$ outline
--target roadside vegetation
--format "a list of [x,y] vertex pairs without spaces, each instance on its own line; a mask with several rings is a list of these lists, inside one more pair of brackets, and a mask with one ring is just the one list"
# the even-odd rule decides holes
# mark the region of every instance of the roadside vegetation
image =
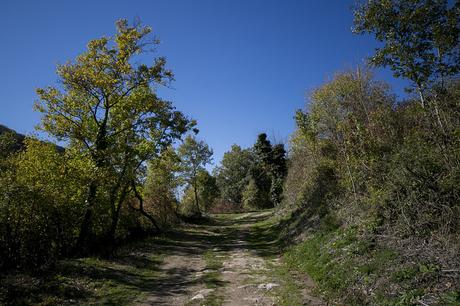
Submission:
[[370,61],[370,65],[390,67],[397,77],[403,77],[411,81],[410,97],[402,101],[397,100],[388,85],[375,79],[368,68],[363,67],[335,74],[332,79],[310,93],[307,108],[296,113],[297,129],[290,141],[289,170],[284,188],[284,201],[281,208],[291,213],[290,229],[285,234],[302,241],[298,245],[288,248],[283,257],[289,269],[307,274],[316,281],[318,294],[334,305],[458,305],[460,301],[459,266],[460,251],[459,150],[460,104],[458,72],[460,68],[459,45],[459,7],[450,5],[445,1],[370,1],[362,4],[355,11],[355,33],[372,33],[382,44]]

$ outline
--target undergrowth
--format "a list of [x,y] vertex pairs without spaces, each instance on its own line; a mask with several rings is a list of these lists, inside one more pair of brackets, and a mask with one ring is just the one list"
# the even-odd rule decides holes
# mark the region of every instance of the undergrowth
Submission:
[[327,224],[320,227],[302,242],[286,249],[283,255],[284,263],[288,271],[307,274],[317,283],[314,293],[320,296],[331,304],[340,305],[420,305],[421,300],[433,302],[429,305],[460,305],[460,295],[454,288],[436,294],[435,290],[436,282],[440,280],[441,269],[438,265],[428,262],[415,262],[411,263],[399,252],[376,240],[376,237],[365,228],[356,226],[342,227]]

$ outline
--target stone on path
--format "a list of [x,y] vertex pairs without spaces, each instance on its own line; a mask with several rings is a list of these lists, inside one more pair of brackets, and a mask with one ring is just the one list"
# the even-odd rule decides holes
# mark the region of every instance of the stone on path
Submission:
[[199,294],[195,295],[195,296],[191,298],[191,300],[195,300],[204,299],[205,298],[203,294]]
[[198,291],[196,295],[191,298],[191,300],[198,300],[205,299],[205,297],[214,291],[216,290],[212,289],[204,289],[199,291]]
[[258,289],[264,289],[269,291],[270,290],[281,285],[274,283],[268,283],[266,284],[260,284],[258,287]]

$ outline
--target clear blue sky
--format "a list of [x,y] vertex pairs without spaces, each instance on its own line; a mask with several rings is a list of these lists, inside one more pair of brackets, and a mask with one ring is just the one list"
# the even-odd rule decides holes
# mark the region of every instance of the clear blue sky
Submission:
[[[201,131],[199,137],[205,139],[215,151],[215,160],[219,160],[234,142],[247,147],[254,143],[257,133],[264,132],[281,140],[287,140],[295,127],[293,116],[296,109],[304,107],[306,93],[330,78],[334,72],[354,67],[373,52],[376,43],[371,36],[358,36],[351,33],[353,0],[308,1],[296,0],[218,0],[80,1],[27,1],[4,1],[0,10],[0,66],[3,72],[0,76],[0,123],[25,134],[32,133],[40,115],[33,111],[32,105],[36,97],[34,88],[56,84],[55,65],[70,60],[83,51],[89,39],[114,34],[114,21],[120,18],[133,19],[138,16],[144,24],[150,25],[162,41],[157,54],[167,56],[169,67],[174,71],[176,79],[172,89],[161,90],[161,95],[172,101],[177,108],[197,120]],[[397,93],[402,93],[402,81],[392,79],[389,71],[377,71],[378,78],[388,81]]]

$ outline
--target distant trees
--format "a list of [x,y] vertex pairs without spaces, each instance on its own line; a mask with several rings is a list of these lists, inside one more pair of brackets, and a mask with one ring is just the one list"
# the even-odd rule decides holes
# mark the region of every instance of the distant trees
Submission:
[[199,176],[200,172],[204,171],[204,167],[212,161],[212,156],[213,152],[205,142],[197,139],[189,134],[178,149],[178,155],[181,161],[181,170],[182,176],[193,192],[193,196],[195,205],[196,213],[199,217],[201,215],[201,211],[199,201],[199,196],[198,192],[199,186]]
[[269,203],[268,195],[261,187],[257,185],[256,179],[250,177],[249,181],[245,187],[242,193],[242,205],[245,210],[255,210],[267,207],[267,203]]
[[284,180],[287,170],[286,159],[284,145],[280,144],[273,146],[267,138],[267,134],[263,133],[258,135],[257,141],[254,146],[255,158],[256,161],[252,173],[252,177],[255,181],[257,186],[261,189],[264,194],[268,194],[269,198],[266,206],[270,207],[279,204],[281,201],[282,189]]
[[[197,172],[196,187],[196,194],[193,186],[189,184],[185,185],[185,189],[180,205],[179,210],[182,216],[195,218],[201,216],[203,212],[208,212],[217,204],[216,202],[220,195],[220,191],[216,183],[215,177],[210,174],[206,169],[202,169]],[[196,201],[195,194],[199,200],[199,213],[196,205]]]
[[248,182],[249,176],[249,172],[254,162],[254,155],[250,149],[243,149],[235,143],[228,152],[224,153],[221,163],[216,169],[215,172],[216,180],[220,190],[222,199],[238,206],[242,200],[242,193]]
[[220,195],[220,191],[217,185],[216,178],[212,175],[206,170],[200,170],[197,175],[198,191],[198,198],[201,199],[202,206],[204,211],[208,211],[214,205],[216,200]]
[[266,134],[262,133],[258,137],[256,142],[252,148],[246,149],[242,149],[238,145],[233,145],[230,151],[225,153],[220,166],[216,168],[215,173],[218,185],[221,191],[221,195],[224,201],[232,202],[237,207],[241,205],[247,209],[257,209],[273,207],[281,202],[284,180],[287,171],[286,158],[286,153],[282,144],[272,145],[268,139]]

